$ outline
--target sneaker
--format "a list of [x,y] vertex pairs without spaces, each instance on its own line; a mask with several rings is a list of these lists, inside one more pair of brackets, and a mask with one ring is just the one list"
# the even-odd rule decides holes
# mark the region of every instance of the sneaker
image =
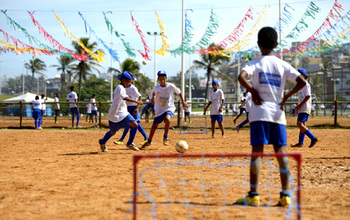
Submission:
[[56,121],[55,124],[59,124],[60,123]]
[[309,148],[312,148],[318,141],[318,139],[316,138],[313,140],[311,140],[311,145],[310,143]]
[[258,206],[259,206],[259,197],[260,196],[256,195],[251,198],[252,197],[247,196],[244,198],[236,200],[237,201],[233,204],[242,205]]
[[141,142],[141,146],[145,145],[144,144],[148,142],[148,139],[143,139],[145,140]]
[[163,145],[168,146],[169,144],[169,142],[167,138],[164,138],[163,141]]
[[131,149],[135,151],[139,151],[140,149],[136,147],[137,146],[133,143],[131,144],[127,144],[126,147],[129,147],[127,148]]
[[292,145],[290,146],[292,147],[303,147],[303,144],[299,143]]
[[121,145],[123,145],[125,143],[121,140],[117,140],[119,141],[114,141],[114,144]]
[[236,125],[236,120],[233,120],[234,125]]
[[147,142],[144,143],[140,149],[144,149],[151,145],[151,141],[150,143],[147,139]]
[[236,126],[236,129],[239,134],[240,130],[239,126]]
[[100,147],[102,151],[103,152],[107,152],[108,150],[105,144],[101,144],[102,139],[99,140]]
[[41,130],[42,130],[42,127],[39,127],[36,129]]
[[83,127],[79,125],[74,128],[78,128],[78,129]]
[[188,122],[183,123],[186,125],[187,123]]
[[277,206],[287,206],[291,204],[291,200],[289,196],[287,195],[281,195],[278,203]]

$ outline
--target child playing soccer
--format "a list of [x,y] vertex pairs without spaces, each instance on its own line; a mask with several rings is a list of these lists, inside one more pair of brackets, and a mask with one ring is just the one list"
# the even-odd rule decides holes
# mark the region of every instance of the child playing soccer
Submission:
[[[263,152],[265,144],[272,144],[275,152],[285,153],[285,147],[287,144],[286,119],[283,107],[288,98],[305,86],[306,83],[303,77],[289,64],[273,55],[273,49],[277,47],[277,32],[271,27],[263,27],[258,34],[258,45],[261,52],[262,56],[247,63],[240,73],[238,79],[241,85],[247,89],[252,94],[252,104],[249,115],[250,127],[250,136],[252,148],[252,153]],[[235,204],[255,205],[259,206],[259,198],[258,187],[261,162],[261,157],[251,157],[250,170],[250,190],[245,198],[236,200]],[[282,190],[280,193],[279,205],[285,206],[290,204],[289,182],[288,178],[289,172],[287,157],[279,157],[278,160],[280,171]],[[296,81],[296,86],[290,91],[283,96],[286,80]],[[246,80],[249,76],[251,79],[251,84]]]
[[169,145],[168,137],[168,133],[170,125],[170,120],[175,110],[174,99],[174,92],[179,95],[180,98],[184,107],[189,106],[184,101],[183,97],[179,88],[178,88],[173,84],[166,82],[167,78],[166,72],[162,70],[158,72],[158,78],[159,84],[153,88],[152,96],[151,99],[154,104],[155,111],[155,115],[153,123],[149,137],[147,142],[143,144],[141,150],[151,145],[153,136],[154,136],[155,132],[158,127],[158,125],[164,121],[165,123],[163,143],[165,145]]
[[187,101],[187,97],[185,97],[185,102],[187,103],[187,107],[184,107],[184,115],[185,119],[184,117],[185,124],[187,123],[186,120],[187,117],[189,121],[190,124],[191,122],[190,113],[190,109],[191,103]]
[[59,97],[59,93],[56,93],[56,96],[54,100],[55,104],[54,103],[55,111],[54,116],[55,124],[58,124],[57,119],[58,115],[59,117],[60,111]]
[[[313,147],[317,142],[318,140],[311,132],[306,126],[306,121],[307,123],[310,114],[312,105],[311,102],[311,89],[310,85],[307,81],[306,84],[298,93],[299,98],[298,103],[298,104],[295,109],[298,113],[297,124],[300,130],[299,137],[299,141],[297,144],[290,146],[293,147],[303,147],[304,139],[305,135],[307,135],[311,140],[311,144],[310,142],[309,148]],[[299,73],[301,73],[301,75],[306,81],[307,77],[307,73],[305,69],[298,69]]]
[[[138,128],[139,132],[143,135],[144,139],[144,141],[142,142],[142,146],[148,139],[148,137],[140,123],[141,119],[140,120],[139,110],[139,106],[137,103],[131,102],[126,102],[128,107],[127,106],[128,111],[134,118],[138,124]],[[126,90],[126,94],[132,99],[141,101],[142,99],[142,97],[137,88],[133,85],[131,85],[131,86],[125,89]],[[124,129],[123,135],[122,136],[119,140],[114,142],[116,144],[124,144],[124,139],[128,132],[130,128],[131,127],[127,124]]]
[[33,105],[33,116],[35,123],[35,129],[39,129],[40,130],[42,129],[41,124],[42,114],[41,116],[42,110],[42,106],[43,100],[39,100],[39,96],[37,96],[36,95],[35,100],[32,101]]
[[246,91],[245,95],[246,94],[245,98],[246,102],[246,117],[245,121],[244,121],[237,126],[236,127],[237,132],[239,133],[240,129],[246,124],[249,123],[249,113],[251,106],[252,102],[251,104],[251,93],[247,91]]
[[90,123],[90,120],[92,123],[92,112],[91,114],[92,104],[90,103],[89,102],[86,106],[87,110],[86,108],[86,122]]
[[93,117],[95,120],[95,127],[99,126],[97,124],[97,111],[96,100],[96,96],[94,93],[90,99],[91,105],[91,121],[93,125],[94,123]]
[[76,127],[79,128],[79,122],[80,116],[78,107],[76,103],[78,99],[78,97],[74,90],[75,90],[74,86],[71,86],[70,88],[71,92],[67,94],[66,100],[70,103],[70,109],[72,116],[72,128],[74,128],[74,120],[76,114],[77,118]]
[[128,112],[127,107],[125,101],[136,103],[137,105],[141,105],[144,103],[140,100],[133,100],[127,96],[125,88],[131,87],[131,83],[134,79],[131,73],[124,71],[118,79],[122,82],[116,88],[113,95],[113,101],[108,113],[107,118],[109,121],[109,130],[102,139],[99,140],[100,147],[103,153],[108,151],[106,146],[106,142],[121,128],[127,125],[131,126],[129,139],[126,146],[131,149],[136,151],[140,150],[134,145],[133,141],[135,137],[138,126],[136,119]]
[[213,80],[212,85],[213,90],[209,93],[209,101],[207,105],[204,110],[204,115],[205,115],[208,108],[211,104],[211,110],[210,112],[211,120],[212,138],[216,137],[215,136],[215,123],[217,120],[222,133],[223,138],[224,136],[224,130],[222,122],[223,121],[223,117],[222,113],[224,104],[224,94],[222,90],[217,88],[220,86],[217,80]]
[[236,115],[236,116],[233,120],[233,121],[236,126],[236,121],[245,111],[246,113],[246,97],[245,99],[246,95],[246,91],[245,93],[244,91],[243,96],[241,100],[241,105],[239,107],[240,111],[238,115]]

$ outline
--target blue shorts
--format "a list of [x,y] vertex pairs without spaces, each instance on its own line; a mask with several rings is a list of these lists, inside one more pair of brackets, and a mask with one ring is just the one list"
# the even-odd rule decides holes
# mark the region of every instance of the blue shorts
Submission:
[[261,145],[265,145],[272,144],[278,146],[286,146],[287,144],[287,137],[286,126],[284,125],[270,122],[260,121],[255,121],[250,123],[250,134],[251,144],[252,146]]
[[159,116],[154,118],[153,124],[157,124],[162,123],[165,119],[167,115],[170,115],[170,118],[174,117],[173,116],[173,112],[171,111],[167,111],[165,112],[161,115]]
[[59,116],[60,112],[60,110],[59,109],[55,109],[55,115],[58,116]]
[[109,127],[110,131],[116,132],[121,128],[125,127],[128,123],[137,121],[133,118],[131,114],[128,114],[123,120],[116,123],[109,121]]
[[96,115],[97,117],[97,110],[92,110],[91,113],[91,115]]
[[212,123],[214,121],[222,122],[223,120],[223,116],[221,115],[210,115]]
[[42,117],[41,110],[39,109],[34,109],[33,114],[33,118],[36,119],[41,119]]
[[190,117],[190,112],[185,112],[185,118],[186,116]]
[[72,116],[73,115],[78,115],[79,113],[78,108],[76,107],[72,108],[70,108]]
[[127,107],[128,111],[138,123],[141,121],[139,113],[139,112],[138,110],[136,114],[133,114],[134,111],[137,106],[129,106]]
[[309,115],[310,114],[304,113],[298,113],[298,116],[297,121],[306,122],[308,121]]

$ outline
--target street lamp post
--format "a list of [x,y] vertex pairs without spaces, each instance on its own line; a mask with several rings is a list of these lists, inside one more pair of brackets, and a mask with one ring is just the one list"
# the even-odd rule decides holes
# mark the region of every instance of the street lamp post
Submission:
[[156,38],[157,36],[161,36],[161,33],[156,32],[152,33],[151,32],[147,32],[148,35],[153,36],[154,36],[154,86],[156,86],[157,82],[157,67],[156,52],[155,53],[156,47]]

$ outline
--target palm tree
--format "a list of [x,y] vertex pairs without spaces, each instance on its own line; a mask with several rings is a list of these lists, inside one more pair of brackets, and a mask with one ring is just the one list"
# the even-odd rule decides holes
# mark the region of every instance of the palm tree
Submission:
[[[35,73],[38,74],[45,76],[41,71],[46,70],[46,65],[41,59],[37,58],[30,60],[29,63],[25,63],[25,68],[31,71],[32,73],[32,79],[31,91],[33,90],[34,84]],[[37,88],[37,92],[39,89],[40,88]],[[37,80],[39,80],[38,78]]]
[[[73,69],[76,74],[74,78],[78,78],[78,98],[80,101],[81,95],[81,87],[83,79],[85,81],[90,74],[92,74],[92,70],[96,70],[99,74],[101,74],[98,68],[96,67],[102,67],[99,63],[95,61],[91,55],[89,53],[88,57],[88,61],[80,61]],[[80,40],[84,45],[87,48],[95,53],[100,49],[96,49],[97,45],[96,41],[90,44],[89,42],[89,38],[80,38]],[[72,43],[76,54],[82,54],[83,48],[75,41]]]
[[[229,77],[228,77],[222,73],[221,72],[218,68],[221,66],[226,65],[226,63],[230,61],[230,58],[225,56],[206,54],[202,54],[201,56],[201,60],[195,60],[192,62],[196,65],[194,65],[189,68],[187,72],[197,69],[205,69],[206,71],[207,82],[206,87],[205,97],[207,100],[208,96],[208,91],[210,79],[210,77],[213,77],[212,73],[214,72],[218,75],[224,78],[229,80]],[[214,42],[210,44],[208,48],[215,46]],[[218,48],[218,50],[222,50],[222,48]]]
[[56,67],[57,71],[61,71],[61,89],[65,87],[67,82],[69,82],[70,82],[70,76],[68,81],[67,80],[67,74],[70,75],[71,71],[74,67],[75,66],[71,63],[75,61],[71,58],[66,56],[60,56],[60,58],[57,58],[59,64],[57,65],[51,65],[51,67]]

